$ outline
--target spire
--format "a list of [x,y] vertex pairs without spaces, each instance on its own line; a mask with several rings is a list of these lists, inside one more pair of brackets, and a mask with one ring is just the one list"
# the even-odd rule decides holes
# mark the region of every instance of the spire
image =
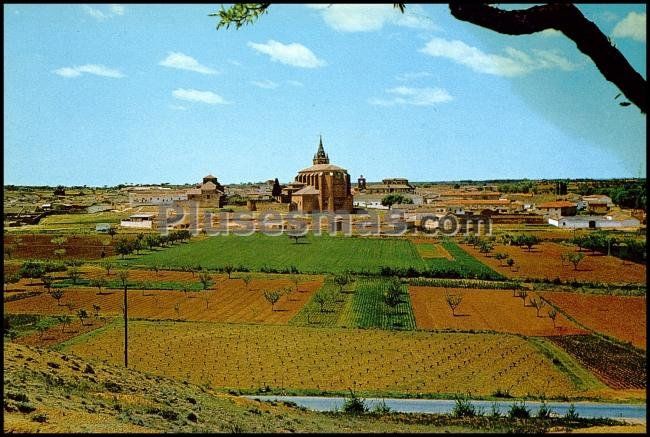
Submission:
[[320,137],[319,146],[316,154],[314,155],[313,162],[314,165],[321,164],[329,164],[329,159],[327,154],[325,153],[322,141],[322,135],[320,135]]

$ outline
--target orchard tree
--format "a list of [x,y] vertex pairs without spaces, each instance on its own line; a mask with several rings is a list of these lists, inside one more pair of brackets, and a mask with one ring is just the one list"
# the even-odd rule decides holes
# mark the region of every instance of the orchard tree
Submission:
[[8,291],[8,285],[18,283],[21,278],[20,274],[15,273],[17,274],[9,274],[5,275],[3,279],[5,286],[5,292]]
[[446,302],[452,311],[452,315],[456,317],[455,310],[462,302],[463,298],[461,294],[451,294],[448,292],[445,293],[445,298]]
[[502,261],[508,258],[508,255],[504,253],[498,252],[494,254],[494,258],[499,261],[499,265],[501,266],[503,265]]
[[246,287],[247,292],[248,291],[250,290],[249,286],[251,281],[252,281],[252,275],[248,274],[244,274],[246,275],[243,275],[241,279],[242,279]]
[[53,282],[53,278],[52,277],[48,275],[44,275],[41,279],[45,288],[47,291],[49,293],[52,287]]
[[569,262],[571,262],[574,266],[574,270],[577,271],[578,269],[578,264],[583,260],[585,256],[583,253],[579,252],[577,253],[572,253],[568,254],[567,258]]
[[88,314],[86,310],[84,309],[79,309],[77,312],[77,316],[80,320],[82,326],[85,326],[84,321],[87,317],[88,319]]
[[546,305],[546,301],[540,298],[534,298],[529,300],[536,309],[537,313],[537,317],[541,317],[540,314],[540,310]]
[[199,274],[199,280],[202,286],[204,291],[208,289],[213,283],[212,279],[209,273],[207,272],[203,272]]
[[68,272],[68,276],[72,281],[75,286],[80,277],[80,271],[78,266],[74,265],[73,265],[69,267]]
[[227,273],[228,275],[228,279],[231,279],[231,274],[235,271],[235,267],[231,264],[227,264],[223,267],[223,271]]
[[265,299],[272,305],[272,311],[276,311],[274,309],[274,305],[278,302],[281,296],[279,292],[277,291],[265,291],[264,294]]
[[60,301],[64,295],[64,291],[62,289],[58,288],[56,288],[49,294],[57,301],[57,305],[60,306]]
[[320,313],[325,312],[324,307],[327,302],[327,296],[322,292],[320,292],[315,295],[314,300],[315,302],[319,304],[320,308]]
[[62,325],[62,332],[66,333],[65,332],[65,326],[71,325],[72,319],[69,315],[62,315],[57,317],[57,321]]
[[510,258],[509,257],[506,261],[506,263],[510,269],[511,271],[515,263],[514,259]]
[[130,241],[125,238],[121,238],[119,239],[118,239],[115,245],[115,251],[124,259],[125,256],[131,254],[133,251],[133,247]]
[[338,274],[334,277],[333,281],[335,284],[339,286],[339,292],[341,292],[342,294],[343,288],[343,287],[349,283],[350,279],[348,275],[344,274]]
[[558,314],[556,309],[554,308],[552,308],[548,313],[549,318],[551,318],[555,329],[556,326],[556,319]]
[[528,292],[525,290],[520,290],[517,295],[517,297],[521,298],[523,302],[524,306],[526,306],[526,299],[528,296]]
[[101,290],[106,287],[108,283],[106,279],[104,278],[97,278],[90,281],[90,286],[93,287],[97,287],[98,289],[98,293],[96,293],[100,295],[102,294]]
[[105,262],[103,265],[104,269],[105,268],[107,276],[110,276],[110,273],[112,269],[114,266],[114,264],[110,262]]

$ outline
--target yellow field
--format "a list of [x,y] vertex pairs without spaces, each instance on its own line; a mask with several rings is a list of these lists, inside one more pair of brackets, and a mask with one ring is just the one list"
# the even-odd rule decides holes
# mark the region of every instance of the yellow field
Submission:
[[[215,387],[256,389],[267,385],[274,388],[332,390],[345,390],[351,388],[361,391],[417,393],[471,393],[475,395],[491,395],[497,390],[508,391],[515,396],[543,394],[548,397],[578,394],[566,375],[558,371],[550,361],[523,339],[510,335],[410,332],[396,332],[373,330],[322,329],[286,326],[230,325],[207,323],[134,321],[129,326],[130,364],[135,369],[186,380],[198,384],[208,383]],[[122,362],[123,328],[117,324],[93,334],[79,337],[64,348],[70,352],[86,358],[100,359],[118,365]]]

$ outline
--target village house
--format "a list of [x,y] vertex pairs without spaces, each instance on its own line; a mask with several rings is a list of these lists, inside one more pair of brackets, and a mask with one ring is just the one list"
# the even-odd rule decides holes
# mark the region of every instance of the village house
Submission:
[[564,201],[553,201],[551,202],[546,202],[536,206],[537,210],[541,212],[543,215],[556,218],[558,217],[575,216],[577,212],[577,204],[572,202]]

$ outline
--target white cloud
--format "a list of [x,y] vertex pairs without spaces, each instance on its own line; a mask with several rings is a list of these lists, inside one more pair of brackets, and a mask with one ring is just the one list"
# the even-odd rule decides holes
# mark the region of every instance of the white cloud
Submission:
[[297,87],[304,87],[304,84],[302,82],[294,80],[287,80],[286,82],[291,85]]
[[374,105],[388,106],[399,105],[430,106],[451,101],[453,98],[447,91],[441,88],[411,88],[402,86],[386,90],[387,93],[393,95],[388,99],[373,98],[368,102]]
[[256,81],[251,81],[250,83],[260,88],[267,89],[273,89],[278,88],[279,84],[275,82],[268,80],[264,79],[266,80]]
[[188,109],[184,106],[180,105],[170,105],[172,104],[168,105],[170,109],[179,110],[184,111]]
[[115,78],[119,78],[126,77],[119,70],[106,67],[102,65],[94,64],[85,64],[85,65],[70,67],[64,67],[53,71],[54,73],[64,77],[77,77],[85,73],[101,76]]
[[111,18],[117,15],[122,16],[125,12],[125,7],[119,4],[109,4],[108,7],[108,11],[104,12],[98,8],[94,8],[88,5],[82,5],[83,9],[87,14],[100,21],[107,20],[105,19]]
[[225,104],[229,103],[216,93],[209,91],[201,91],[193,89],[182,89],[178,88],[172,92],[173,97],[182,100],[196,102],[200,102],[208,104]]
[[242,65],[239,61],[230,59],[229,58],[228,63],[229,63],[236,66],[242,66]]
[[576,69],[575,65],[555,51],[536,50],[533,56],[519,50],[509,47],[505,49],[506,56],[486,53],[475,47],[470,46],[459,40],[447,40],[440,38],[433,38],[420,51],[431,56],[447,58],[466,66],[478,72],[495,75],[511,77],[524,75],[539,69],[557,68],[565,70]]
[[179,52],[169,52],[167,57],[163,60],[159,62],[159,65],[179,69],[192,71],[204,74],[216,74],[217,71],[201,64],[197,60],[192,57]]
[[125,10],[124,6],[123,6],[119,4],[111,4],[110,7],[110,9],[114,14],[119,15],[124,15]]
[[391,24],[406,27],[422,29],[433,29],[437,27],[430,18],[425,15],[421,6],[408,4],[404,14],[390,4],[333,4],[331,5],[319,5],[315,7],[309,4],[309,7],[319,10],[326,24],[337,31],[348,32],[367,32],[380,30],[384,25]]
[[109,17],[109,15],[105,14],[101,11],[99,9],[93,8],[87,5],[83,5],[83,8],[86,13],[94,18],[95,18],[101,21]]
[[406,73],[400,74],[395,77],[396,80],[401,81],[408,81],[432,76],[433,75],[429,72],[413,72],[409,73]]
[[640,42],[646,42],[646,13],[642,13],[630,12],[625,18],[616,24],[612,34],[615,37],[627,37]]
[[248,46],[261,53],[269,55],[273,61],[281,62],[281,63],[297,67],[306,68],[316,68],[326,65],[325,61],[318,58],[311,50],[299,43],[284,44],[270,39],[266,44],[248,42]]

